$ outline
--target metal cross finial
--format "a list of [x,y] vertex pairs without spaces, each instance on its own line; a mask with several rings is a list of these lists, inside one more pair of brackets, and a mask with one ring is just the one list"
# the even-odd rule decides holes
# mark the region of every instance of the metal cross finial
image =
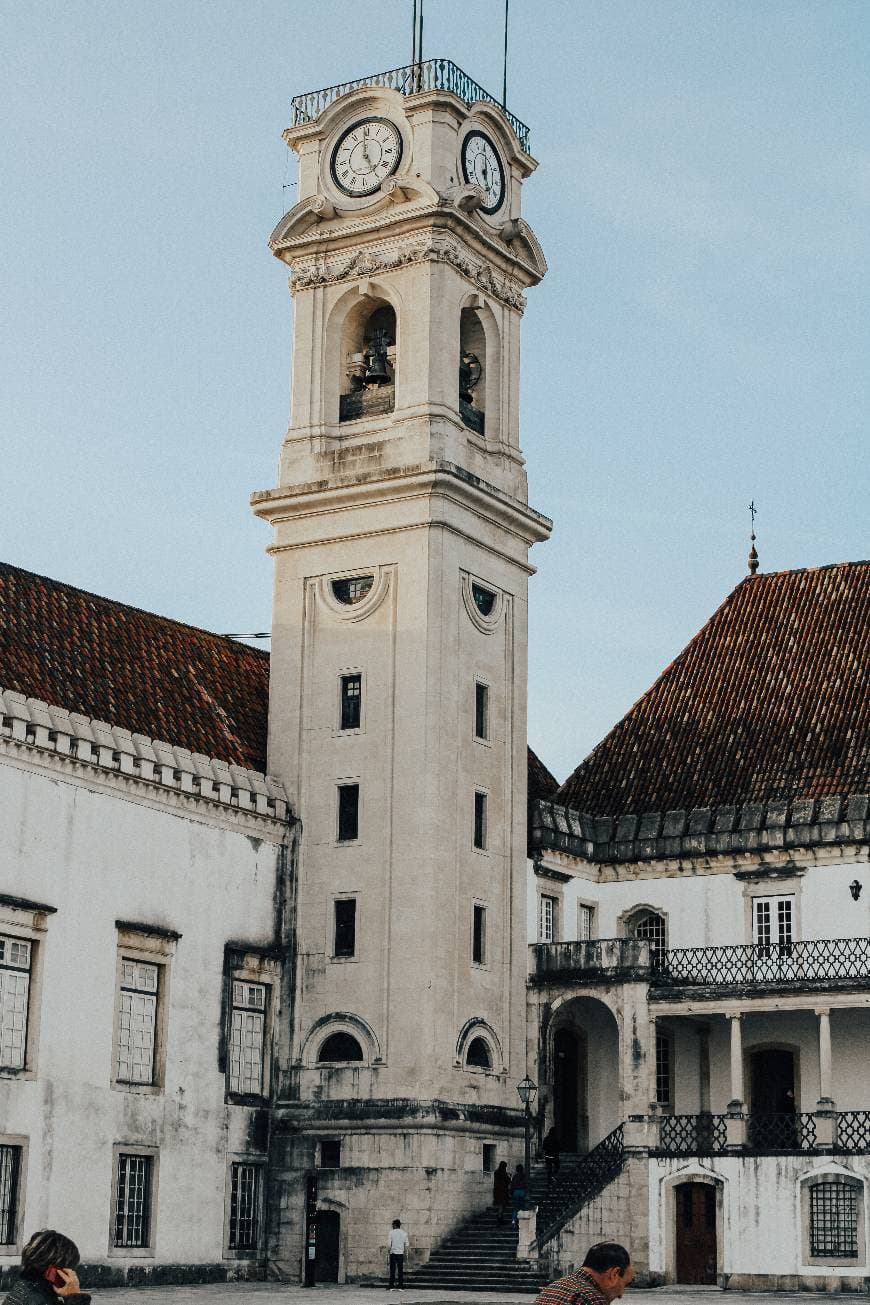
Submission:
[[759,565],[758,553],[755,547],[756,535],[754,529],[755,518],[757,511],[753,498],[749,506],[751,518],[751,546],[748,558],[748,567],[750,575],[755,575],[758,569]]

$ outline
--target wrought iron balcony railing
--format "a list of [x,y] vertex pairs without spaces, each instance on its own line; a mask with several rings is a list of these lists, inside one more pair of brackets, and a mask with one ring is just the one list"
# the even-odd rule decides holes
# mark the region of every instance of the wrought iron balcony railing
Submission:
[[[824,1144],[819,1139],[819,1118],[831,1119],[829,1115],[821,1116],[811,1113],[751,1113],[746,1117],[745,1142],[737,1149],[741,1154],[760,1155],[802,1153],[816,1150],[841,1154],[870,1154],[870,1110],[837,1111],[833,1116],[833,1139]],[[670,1156],[723,1154],[731,1152],[727,1135],[728,1115],[699,1114],[664,1116],[659,1119],[659,1140],[654,1149],[658,1154]]]
[[727,1115],[704,1114],[695,1115],[673,1115],[663,1116],[660,1121],[660,1134],[658,1150],[667,1155],[709,1155],[722,1153],[726,1150],[727,1136]]
[[764,945],[757,944],[668,950],[654,959],[652,982],[659,986],[713,986],[717,985],[752,986],[762,985],[799,987],[816,982],[829,982],[870,978],[870,938],[852,938],[848,939],[828,939]]
[[455,64],[446,59],[429,59],[424,61],[364,77],[293,97],[291,102],[292,120],[294,126],[316,119],[327,107],[341,96],[362,87],[372,85],[395,89],[405,96],[430,90],[450,90],[468,105],[481,101],[494,105],[506,118],[519,140],[521,147],[528,153],[530,136],[529,128]]
[[817,984],[844,984],[870,980],[870,938],[830,939],[763,945],[754,944],[659,951],[644,940],[622,938],[533,945],[533,982],[597,982],[646,977],[656,989],[692,987],[772,987],[800,989]]

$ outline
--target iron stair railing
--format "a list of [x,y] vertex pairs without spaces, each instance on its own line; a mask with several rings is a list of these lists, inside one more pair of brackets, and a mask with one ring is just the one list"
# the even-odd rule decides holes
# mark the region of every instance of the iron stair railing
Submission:
[[579,1210],[619,1176],[625,1164],[624,1125],[620,1124],[588,1153],[580,1158],[570,1169],[562,1170],[549,1189],[537,1212],[535,1246],[539,1249],[557,1233]]

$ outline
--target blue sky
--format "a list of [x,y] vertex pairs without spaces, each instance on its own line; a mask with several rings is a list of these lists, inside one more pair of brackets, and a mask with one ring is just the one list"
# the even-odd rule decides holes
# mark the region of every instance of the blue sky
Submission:
[[[524,316],[521,430],[533,504],[556,520],[552,541],[536,550],[530,601],[530,741],[561,780],[655,678],[745,573],[750,498],[759,505],[758,544],[763,570],[810,566],[867,556],[867,421],[870,404],[870,138],[867,87],[870,2],[856,0],[512,0],[508,104],[530,127],[539,170],[526,186],[525,215],[541,238],[551,269]],[[77,0],[34,3],[6,8],[0,85],[2,258],[0,309],[0,434],[4,473],[0,556],[24,567],[218,631],[268,629],[270,610],[268,531],[247,509],[250,491],[271,487],[287,415],[291,307],[283,268],[266,251],[266,237],[293,197],[294,166],[281,140],[293,94],[406,62],[410,48],[410,0],[359,2]],[[426,0],[425,54],[449,56],[491,91],[501,88],[502,0]]]

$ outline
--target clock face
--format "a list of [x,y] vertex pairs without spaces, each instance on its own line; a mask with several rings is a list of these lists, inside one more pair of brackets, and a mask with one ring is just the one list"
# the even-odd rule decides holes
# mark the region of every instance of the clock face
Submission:
[[486,203],[480,207],[483,213],[490,214],[496,212],[503,202],[505,191],[505,180],[503,167],[495,147],[487,136],[478,131],[472,131],[465,137],[462,147],[462,164],[465,181],[479,185],[486,195]]
[[386,178],[396,171],[402,156],[402,137],[397,127],[386,118],[372,117],[357,122],[343,133],[333,150],[331,162],[331,178],[343,193],[350,196],[366,196],[375,192]]

